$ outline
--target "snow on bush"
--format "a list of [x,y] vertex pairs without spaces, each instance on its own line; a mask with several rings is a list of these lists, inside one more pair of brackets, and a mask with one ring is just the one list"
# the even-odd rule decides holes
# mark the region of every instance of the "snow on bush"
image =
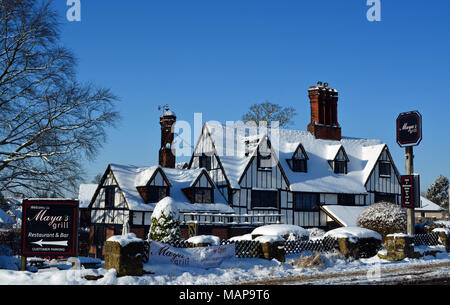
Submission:
[[325,237],[329,237],[337,239],[338,238],[351,238],[349,239],[356,238],[358,239],[363,238],[373,238],[381,240],[382,238],[380,234],[372,230],[358,227],[341,227],[343,228],[338,228],[327,232],[324,236]]
[[450,221],[445,221],[439,220],[441,221],[435,221],[432,223],[425,224],[424,229],[424,230],[426,233],[430,233],[431,232],[435,230],[433,229],[439,228],[450,229]]
[[319,228],[311,228],[306,230],[309,232],[309,236],[312,237],[322,237],[326,232],[323,230]]
[[216,236],[208,235],[201,235],[199,236],[195,236],[188,239],[187,242],[191,243],[195,245],[200,244],[208,244],[216,246],[220,245],[220,238]]
[[148,237],[149,239],[165,243],[176,241],[180,239],[180,217],[178,209],[175,201],[170,197],[164,197],[156,206],[152,214],[151,221],[151,226]]
[[278,235],[283,237],[284,239],[288,240],[309,239],[309,232],[305,229],[299,226],[294,225],[278,224],[273,224],[271,225],[267,225],[259,227],[252,231],[251,235],[267,235],[271,236]]
[[374,204],[370,206],[362,212],[359,216],[357,220],[357,225],[360,227],[372,230],[377,232],[385,238],[388,234],[399,233],[406,233],[407,227],[407,222],[406,211],[399,206],[395,204],[387,202],[380,202]]
[[246,235],[236,236],[229,239],[231,241],[239,241],[248,240],[252,240],[252,235],[250,234],[244,234]]

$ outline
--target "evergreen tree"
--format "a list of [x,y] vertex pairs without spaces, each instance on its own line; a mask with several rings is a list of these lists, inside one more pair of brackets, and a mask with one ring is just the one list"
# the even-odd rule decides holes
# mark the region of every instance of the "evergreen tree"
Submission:
[[427,196],[426,194],[427,199],[428,199],[442,207],[448,210],[449,206],[449,182],[448,178],[442,175],[440,175],[430,186],[427,191]]
[[156,241],[167,243],[178,241],[180,238],[180,225],[179,212],[175,202],[172,198],[166,197],[157,204],[152,214],[151,222],[151,226],[148,237],[150,239]]

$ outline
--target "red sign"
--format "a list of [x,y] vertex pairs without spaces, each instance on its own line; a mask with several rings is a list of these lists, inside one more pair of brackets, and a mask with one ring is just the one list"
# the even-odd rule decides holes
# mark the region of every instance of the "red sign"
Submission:
[[422,139],[422,118],[421,114],[417,111],[411,111],[413,112],[401,113],[397,119],[397,142],[401,147],[412,146],[418,145]]
[[23,201],[22,226],[22,256],[61,256],[70,257],[77,256],[78,228],[78,208],[79,204],[77,200],[53,199],[27,199]]

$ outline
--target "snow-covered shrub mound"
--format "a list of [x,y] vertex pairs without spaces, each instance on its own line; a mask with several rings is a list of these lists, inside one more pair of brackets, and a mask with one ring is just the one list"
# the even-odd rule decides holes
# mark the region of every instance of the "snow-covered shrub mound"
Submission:
[[360,227],[372,230],[377,232],[385,238],[388,234],[401,233],[406,233],[407,227],[407,222],[406,211],[398,205],[392,203],[386,202],[380,202],[374,204],[370,206],[362,212],[359,216],[357,220],[357,225]]
[[309,232],[309,237],[312,238],[318,238],[323,237],[323,236],[326,232],[323,230],[319,228],[311,228],[306,230]]
[[252,240],[252,235],[250,234],[244,234],[246,235],[237,236],[230,238],[229,241],[241,241]]
[[271,225],[267,225],[259,227],[253,230],[251,234],[254,235],[266,235],[273,236],[277,235],[281,236],[286,240],[305,240],[309,239],[309,232],[305,229],[299,226],[294,225],[280,224],[273,224]]
[[344,227],[329,231],[323,236],[326,238],[332,238],[338,240],[339,250],[345,257],[349,257],[357,259],[362,258],[367,258],[375,256],[382,246],[382,236],[378,233],[374,231],[368,229],[357,227]]
[[167,243],[176,241],[180,239],[180,217],[178,208],[176,202],[170,197],[164,197],[156,206],[152,214],[151,221],[151,225],[148,238],[157,241]]
[[355,238],[359,239],[368,238],[375,238],[373,239],[381,240],[382,238],[380,234],[372,230],[358,227],[342,227],[327,232],[324,236],[325,237],[336,238],[334,239],[343,238]]
[[426,233],[430,233],[435,229],[439,228],[450,229],[450,221],[444,221],[440,220],[442,221],[434,221],[433,223],[425,224],[424,229],[424,230]]
[[208,235],[201,235],[199,236],[195,236],[188,239],[187,242],[191,243],[195,245],[202,244],[206,244],[216,246],[220,245],[220,238],[216,236]]

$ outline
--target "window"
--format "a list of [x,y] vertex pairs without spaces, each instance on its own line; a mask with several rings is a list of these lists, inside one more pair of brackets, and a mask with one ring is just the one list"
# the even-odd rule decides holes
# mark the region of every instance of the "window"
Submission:
[[212,203],[214,202],[213,189],[209,188],[193,188],[193,195],[194,203]]
[[347,174],[347,162],[345,161],[341,161],[335,160],[334,163],[334,173],[337,174]]
[[392,194],[384,193],[375,192],[375,203],[383,201],[386,202],[396,203],[396,194]]
[[351,194],[338,194],[338,203],[339,205],[354,206],[355,204],[355,195]]
[[292,170],[295,172],[307,172],[307,163],[306,159],[292,159]]
[[294,206],[296,211],[314,211],[318,210],[320,203],[320,198],[319,194],[311,193],[294,193]]
[[105,208],[110,208],[114,207],[115,195],[115,187],[113,186],[109,186],[105,187]]
[[170,195],[170,191],[169,187],[165,186],[147,186],[146,194],[146,198],[145,202],[148,203],[156,203],[163,199],[164,198]]
[[212,170],[211,169],[212,157],[205,154],[199,156],[199,166],[200,168],[204,168],[208,171]]
[[258,147],[257,158],[257,164],[258,170],[268,170],[272,168],[272,158],[270,149],[268,149],[261,151]]
[[379,163],[379,177],[391,177],[391,166],[390,162],[386,161],[383,161]]
[[278,191],[258,191],[252,190],[251,195],[251,202],[252,208],[278,208]]

